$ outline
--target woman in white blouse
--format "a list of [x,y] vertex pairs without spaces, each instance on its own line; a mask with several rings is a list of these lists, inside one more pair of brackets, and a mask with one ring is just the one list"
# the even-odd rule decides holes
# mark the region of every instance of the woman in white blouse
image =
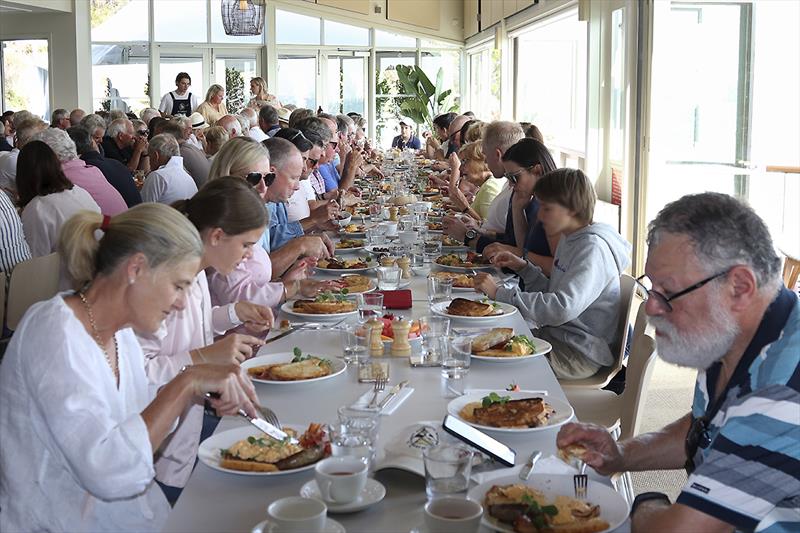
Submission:
[[[187,299],[184,308],[171,314],[157,332],[137,332],[146,360],[146,370],[150,381],[160,386],[174,378],[183,366],[203,363],[238,364],[252,355],[263,342],[249,335],[234,333],[214,342],[214,338],[244,323],[247,329],[258,332],[270,328],[273,318],[271,310],[264,306],[238,300],[219,307],[212,306],[205,270],[209,269],[226,274],[231,273],[237,265],[252,255],[254,246],[263,234],[267,221],[267,212],[262,200],[244,180],[232,177],[225,177],[207,182],[193,198],[173,204],[199,231],[203,244],[203,253],[192,283],[187,289]],[[156,479],[164,485],[169,499],[174,501],[188,480],[195,462],[203,421],[203,401],[197,401],[187,407],[176,430],[156,452]]]
[[79,211],[86,210],[101,213],[100,208],[87,191],[73,184],[64,174],[55,152],[44,142],[36,140],[26,144],[20,152],[17,164],[17,186],[19,198],[19,205],[22,209],[21,218],[26,239],[33,257],[47,255],[56,251],[59,232],[66,221]]
[[[169,434],[187,404],[212,391],[221,397],[212,403],[219,413],[232,414],[241,408],[254,415],[255,390],[237,365],[193,365],[169,381],[154,395],[145,373],[143,355],[132,329],[155,332],[168,313],[182,309],[202,256],[203,244],[195,228],[177,211],[161,204],[144,204],[111,218],[92,212],[82,212],[65,223],[60,245],[68,269],[81,291],[61,294],[30,307],[9,344],[0,372],[0,531],[158,531],[163,527],[169,507],[163,493],[154,481],[153,453]],[[103,232],[99,242],[94,235],[99,229]]]

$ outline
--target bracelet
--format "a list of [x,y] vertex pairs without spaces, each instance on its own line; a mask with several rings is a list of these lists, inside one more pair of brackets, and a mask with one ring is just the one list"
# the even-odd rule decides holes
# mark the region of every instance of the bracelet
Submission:
[[640,494],[636,496],[632,504],[631,509],[630,516],[633,516],[638,506],[647,501],[652,500],[659,500],[671,505],[671,501],[667,495],[663,493],[659,492],[646,492]]

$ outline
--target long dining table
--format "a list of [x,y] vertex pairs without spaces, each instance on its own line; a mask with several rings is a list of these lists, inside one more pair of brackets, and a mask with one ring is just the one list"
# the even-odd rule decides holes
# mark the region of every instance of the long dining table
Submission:
[[[268,504],[282,497],[298,495],[302,485],[314,478],[314,469],[277,476],[250,476],[218,471],[198,462],[192,476],[171,513],[164,532],[250,532],[254,526],[265,519]],[[364,393],[372,389],[372,385],[359,383],[355,364],[334,378],[307,384],[279,385],[255,384],[260,401],[278,414],[282,424],[305,426],[312,422],[325,423],[336,420],[338,407],[352,404]],[[424,478],[406,471],[389,469],[379,471],[373,476],[387,488],[383,501],[357,513],[330,515],[350,532],[407,532],[422,524],[426,495]],[[380,435],[377,446],[380,451],[391,437],[408,425],[423,421],[442,421],[452,397],[446,397],[440,367],[411,367],[408,358],[386,357],[379,359],[390,363],[390,386],[407,379],[414,392],[390,415],[381,417]],[[512,382],[524,390],[546,391],[550,396],[567,399],[544,356],[511,363],[498,363],[474,360],[465,379],[465,388],[502,390]],[[259,355],[287,352],[298,346],[303,352],[331,358],[341,356],[340,332],[329,328],[299,331],[260,348]],[[516,450],[517,464],[524,464],[533,450],[541,450],[545,457],[556,453],[555,439],[558,430],[554,428],[525,434],[497,434],[491,435]],[[396,315],[415,318],[430,314],[425,276],[414,276],[408,288],[412,291],[412,308],[408,310],[391,310]],[[515,334],[530,334],[529,326],[519,312],[493,320],[492,327],[512,327]],[[248,424],[243,419],[225,416],[216,429],[217,433]],[[599,476],[589,469],[590,478],[609,484],[608,479]],[[470,327],[457,319],[452,321],[452,327]],[[297,318],[280,313],[276,320]],[[626,523],[619,530],[629,529]],[[320,279],[331,277],[317,274]]]

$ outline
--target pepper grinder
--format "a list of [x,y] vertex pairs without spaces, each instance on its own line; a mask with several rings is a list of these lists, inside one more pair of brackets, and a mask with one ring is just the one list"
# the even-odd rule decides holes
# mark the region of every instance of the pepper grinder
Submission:
[[392,326],[394,337],[391,349],[391,356],[408,357],[411,355],[411,346],[408,337],[411,326],[411,322],[406,320],[401,319],[393,322]]
[[397,265],[401,270],[401,275],[402,279],[411,279],[410,264],[410,259],[406,256],[402,256],[396,260]]
[[390,207],[389,210],[389,220],[395,222],[398,220],[398,208],[396,207]]
[[383,322],[374,317],[366,322],[366,326],[368,329],[370,342],[369,344],[370,356],[375,357],[382,357],[384,354],[384,346],[381,337],[383,326]]

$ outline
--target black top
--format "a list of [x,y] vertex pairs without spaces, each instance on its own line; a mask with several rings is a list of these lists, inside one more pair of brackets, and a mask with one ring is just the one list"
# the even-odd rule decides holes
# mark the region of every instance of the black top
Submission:
[[[524,243],[520,246],[526,250],[535,254],[550,257],[553,255],[542,226],[538,219],[539,201],[534,197],[525,209],[526,217],[529,222],[529,229]],[[498,234],[496,239],[492,239],[481,235],[476,245],[476,249],[480,254],[487,245],[497,242],[513,246],[519,246],[515,238],[512,209],[513,193],[509,200],[505,230],[503,234]]]
[[135,184],[131,171],[124,165],[116,160],[103,157],[98,151],[91,151],[82,155],[81,159],[88,164],[97,167],[103,174],[107,180],[120,194],[129,208],[142,203],[142,199],[140,193]]
[[117,145],[114,139],[108,136],[104,136],[102,143],[104,158],[117,160],[125,165],[127,165],[133,155],[133,147],[127,147],[120,149]]
[[0,151],[12,151],[13,149],[12,145],[8,143],[8,142],[5,137],[0,137]]

